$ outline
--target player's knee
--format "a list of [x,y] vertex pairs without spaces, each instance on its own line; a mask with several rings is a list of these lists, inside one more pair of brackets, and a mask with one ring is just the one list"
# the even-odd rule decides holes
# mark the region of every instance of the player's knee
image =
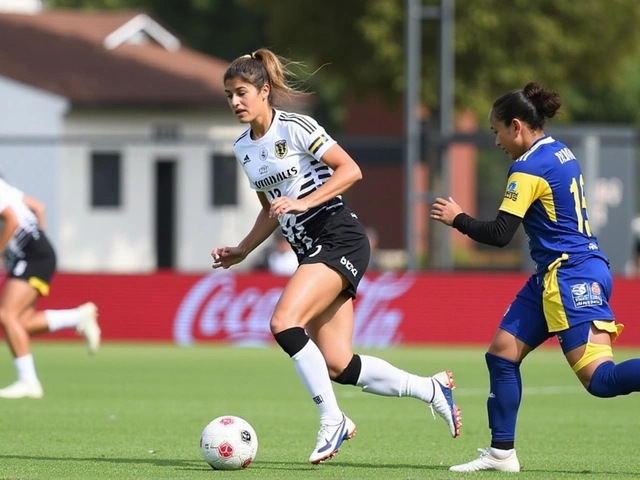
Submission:
[[5,327],[12,324],[17,322],[18,318],[14,313],[7,309],[3,307],[0,307],[0,326]]
[[278,309],[273,314],[270,321],[270,329],[273,335],[275,335],[283,331],[293,327],[302,326],[298,324],[296,316],[291,313]]
[[615,373],[615,365],[613,361],[608,361],[599,365],[592,374],[587,387],[586,386],[588,392],[593,395],[600,398],[609,398],[617,396],[619,394],[611,386],[614,373]]
[[507,359],[489,352],[485,352],[485,359],[487,367],[490,373],[495,374],[508,374],[517,371],[519,367],[520,363],[512,360]]
[[353,355],[347,367],[341,370],[336,370],[329,365],[330,376],[334,382],[345,385],[356,385],[361,373],[361,358],[356,354]]

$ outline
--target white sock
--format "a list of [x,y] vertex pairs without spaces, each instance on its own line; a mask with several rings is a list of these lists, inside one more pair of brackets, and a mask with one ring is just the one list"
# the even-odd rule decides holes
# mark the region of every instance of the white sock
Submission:
[[51,332],[67,328],[76,327],[82,318],[78,309],[66,309],[64,310],[45,310],[45,315],[47,319],[48,325]]
[[429,403],[433,400],[434,392],[434,387],[433,383],[429,377],[421,377],[402,370],[379,358],[365,355],[360,355],[361,363],[361,372],[356,385],[360,386],[364,392],[380,395],[401,397],[406,396],[420,399],[425,402]]
[[342,412],[338,405],[329,375],[325,360],[321,352],[315,343],[310,339],[305,346],[297,353],[292,357],[297,372],[310,395],[316,404],[320,414],[320,423],[324,425],[334,425],[339,424],[342,420]]
[[505,450],[492,447],[490,449],[490,454],[496,458],[500,460],[504,460],[508,458],[514,451],[514,449]]
[[32,354],[28,354],[14,359],[14,363],[18,376],[18,380],[29,381],[38,381],[38,379],[35,368],[34,361]]

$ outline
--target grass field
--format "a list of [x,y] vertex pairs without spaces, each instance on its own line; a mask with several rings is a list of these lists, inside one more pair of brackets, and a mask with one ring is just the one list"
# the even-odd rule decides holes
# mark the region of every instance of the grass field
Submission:
[[[337,386],[336,391],[343,410],[358,424],[358,435],[343,446],[336,458],[317,467],[306,463],[318,430],[317,413],[285,354],[274,348],[255,349],[205,346],[184,349],[167,345],[105,345],[98,356],[89,359],[81,343],[34,343],[33,350],[46,397],[41,400],[0,400],[0,478],[154,479],[158,478],[231,479],[391,479],[462,478],[448,471],[448,466],[474,459],[477,447],[486,447],[489,441],[485,409],[488,383],[482,348],[401,348],[370,352],[416,373],[429,374],[446,368],[453,369],[457,386],[455,398],[463,413],[462,436],[453,440],[441,418],[434,421],[428,408],[417,400],[376,397],[353,387]],[[525,390],[518,430],[518,451],[523,471],[517,478],[553,479],[558,478],[593,479],[634,478],[640,476],[638,445],[640,441],[640,395],[604,400],[593,398],[583,391],[558,350],[546,349],[533,353],[523,368]],[[228,413],[246,418],[256,429],[260,443],[256,460],[246,471],[214,472],[202,461],[198,447],[200,431],[212,418]],[[8,352],[3,355],[0,371],[0,385],[15,380]],[[463,478],[508,478],[512,474],[484,473]],[[640,353],[620,350],[617,361]]]

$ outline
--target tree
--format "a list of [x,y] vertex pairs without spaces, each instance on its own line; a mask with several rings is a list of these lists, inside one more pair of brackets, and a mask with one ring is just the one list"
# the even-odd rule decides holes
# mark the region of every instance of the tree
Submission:
[[[550,0],[511,0],[457,0],[456,5],[455,43],[456,59],[456,106],[486,112],[495,96],[535,79],[561,91],[577,81],[585,88],[598,88],[616,81],[622,61],[637,51],[640,44],[640,3],[635,0],[584,0],[577,2]],[[357,96],[378,93],[395,102],[404,89],[404,60],[403,56],[404,0],[324,0],[321,6],[314,2],[293,2],[289,0],[239,0],[255,11],[263,12],[267,20],[266,31],[269,39],[277,49],[309,57],[319,64],[330,63],[330,72],[342,79],[348,92]],[[423,98],[430,105],[437,105],[437,22],[425,21],[423,25]],[[432,0],[424,3],[439,4]]]
[[199,51],[230,61],[239,56],[256,49],[256,45],[263,45],[266,41],[263,26],[266,18],[260,12],[248,9],[236,1],[228,0],[166,0],[162,1],[152,0],[45,0],[46,6],[58,8],[76,8],[97,10],[136,9],[143,10],[176,32],[191,47]]

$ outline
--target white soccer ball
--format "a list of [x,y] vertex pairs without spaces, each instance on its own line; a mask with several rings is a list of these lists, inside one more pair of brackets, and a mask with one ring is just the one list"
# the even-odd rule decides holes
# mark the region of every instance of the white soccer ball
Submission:
[[200,450],[205,461],[215,470],[237,470],[246,468],[255,458],[258,447],[258,441],[256,433],[252,426],[245,420],[236,416],[226,415],[214,419],[204,428],[200,440]]

